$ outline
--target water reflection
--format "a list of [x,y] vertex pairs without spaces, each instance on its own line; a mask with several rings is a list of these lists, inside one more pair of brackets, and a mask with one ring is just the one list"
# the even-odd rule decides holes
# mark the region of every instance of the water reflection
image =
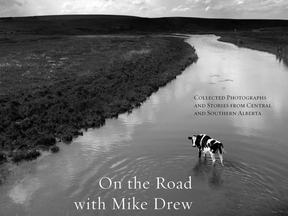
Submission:
[[221,189],[222,185],[223,187],[224,181],[221,177],[222,177],[222,175],[224,168],[220,167],[221,168],[213,167],[211,176],[208,180],[209,185],[213,191],[214,190]]
[[212,190],[216,190],[221,188],[223,186],[224,182],[224,181],[222,178],[222,174],[224,170],[224,169],[221,165],[221,167],[216,164],[214,165],[212,165],[211,161],[207,161],[210,160],[208,158],[204,159],[198,159],[198,161],[193,168],[192,171],[196,180],[199,181],[203,181],[205,182],[207,178],[208,184]]
[[205,173],[210,173],[211,169],[211,165],[212,164],[208,165],[207,160],[198,159],[198,161],[195,165],[193,169],[193,171],[195,178],[205,179]]
[[25,179],[21,180],[21,182],[14,187],[13,187],[9,193],[9,197],[16,203],[19,204],[23,204],[24,206],[28,206],[29,204],[29,202],[32,198],[33,193],[41,187],[41,183],[40,183],[38,178],[32,178],[26,177]]

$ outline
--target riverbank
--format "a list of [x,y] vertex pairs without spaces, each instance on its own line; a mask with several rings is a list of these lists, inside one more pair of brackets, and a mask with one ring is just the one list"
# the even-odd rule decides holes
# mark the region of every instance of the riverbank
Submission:
[[175,78],[189,65],[198,59],[194,48],[180,38],[168,37],[138,36],[128,35],[124,36],[118,35],[103,36],[99,35],[89,37],[81,36],[62,37],[36,36],[11,37],[9,41],[1,41],[3,52],[0,62],[0,72],[2,77],[0,89],[0,162],[11,161],[17,163],[23,160],[31,160],[37,158],[40,154],[41,149],[58,152],[57,141],[71,142],[74,136],[83,135],[83,129],[92,128],[97,128],[105,124],[105,119],[116,117],[121,113],[128,112],[139,106],[154,92]]
[[284,63],[288,65],[288,31],[287,27],[272,27],[268,28],[263,28],[246,31],[239,31],[227,32],[215,33],[221,37],[219,41],[232,43],[240,47],[243,47],[271,53],[276,55],[279,60],[283,60]]

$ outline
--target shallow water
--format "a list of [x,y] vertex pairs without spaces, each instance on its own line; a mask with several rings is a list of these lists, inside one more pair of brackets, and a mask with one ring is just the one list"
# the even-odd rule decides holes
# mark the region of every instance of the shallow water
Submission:
[[[286,141],[288,114],[287,108],[288,68],[277,60],[274,55],[237,47],[233,45],[216,41],[216,36],[193,36],[186,41],[196,48],[199,58],[198,62],[189,67],[176,79],[150,97],[139,109],[135,109],[131,114],[122,114],[116,119],[108,120],[105,126],[96,130],[90,130],[82,137],[76,138],[70,146],[60,144],[61,150],[58,154],[42,156],[39,160],[17,166],[10,166],[11,171],[17,175],[0,188],[0,215],[46,216],[51,215],[183,215],[260,215],[288,215],[288,176],[287,163],[288,147]],[[224,169],[220,164],[217,156],[216,164],[212,166],[210,157],[199,160],[197,150],[193,148],[187,137],[198,133],[206,133],[222,142],[227,153],[224,157]],[[271,108],[195,108],[195,104],[245,104],[254,103],[270,104]],[[214,112],[221,111],[260,111],[261,115],[246,116],[232,115],[207,115],[208,111]],[[227,95],[236,96],[263,96],[265,100],[227,100]],[[194,100],[196,96],[224,96],[226,100]],[[75,202],[86,202],[83,210],[77,210]],[[157,189],[157,176],[159,181],[165,180],[164,184]],[[205,116],[195,115],[195,112],[206,112]],[[113,199],[115,209],[117,202],[121,210],[113,210]],[[169,206],[168,202],[179,202],[179,204]],[[137,207],[133,206],[133,198],[138,202]],[[157,203],[159,210],[155,210],[155,198]],[[92,201],[97,203],[93,211]],[[172,189],[174,183],[179,187]],[[120,203],[123,197],[125,203]],[[138,207],[141,210],[132,210]]]

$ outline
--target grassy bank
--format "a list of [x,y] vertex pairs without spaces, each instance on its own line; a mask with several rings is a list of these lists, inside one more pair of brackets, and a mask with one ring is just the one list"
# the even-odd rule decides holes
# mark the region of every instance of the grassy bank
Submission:
[[32,160],[40,155],[39,150],[50,150],[54,152],[58,152],[57,141],[70,142],[74,136],[82,135],[82,129],[99,127],[105,124],[105,119],[116,117],[120,113],[131,111],[134,107],[138,107],[147,97],[173,79],[197,58],[194,48],[179,38],[143,36],[129,36],[63,37],[59,36],[55,37],[26,35],[9,38],[1,41],[0,76],[1,76],[0,95],[0,162],[8,161],[19,162],[23,160]]
[[232,43],[240,47],[243,47],[271,53],[276,55],[279,60],[283,60],[288,66],[288,27],[270,27],[266,28],[255,29],[247,31],[243,31],[223,32],[217,34],[221,36],[220,41]]

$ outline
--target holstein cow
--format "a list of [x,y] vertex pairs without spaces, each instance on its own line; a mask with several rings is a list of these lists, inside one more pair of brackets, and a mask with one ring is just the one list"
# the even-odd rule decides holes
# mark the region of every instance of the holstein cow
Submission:
[[219,156],[222,166],[224,166],[223,161],[223,153],[226,153],[224,149],[224,147],[222,143],[216,140],[205,134],[200,134],[198,135],[193,135],[192,137],[188,137],[188,139],[192,141],[192,143],[193,147],[197,147],[198,149],[199,154],[199,158],[201,158],[201,153],[202,151],[204,155],[204,159],[206,157],[206,153],[210,153],[213,164],[213,166],[216,160],[215,157],[215,153],[217,153],[218,151]]

